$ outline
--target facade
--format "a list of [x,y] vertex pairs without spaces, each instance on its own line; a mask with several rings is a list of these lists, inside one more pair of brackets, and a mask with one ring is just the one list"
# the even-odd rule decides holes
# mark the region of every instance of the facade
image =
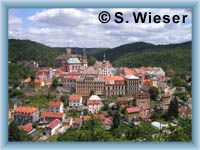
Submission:
[[138,93],[134,94],[134,99],[136,103],[137,106],[140,106],[142,104],[150,104],[150,94],[148,93]]
[[83,76],[79,76],[76,81],[76,93],[80,95],[85,95],[83,96],[89,95],[93,90],[94,94],[100,95],[104,95],[104,91],[105,81],[102,77],[99,77],[91,75],[81,75]]
[[62,102],[60,101],[50,101],[49,104],[49,111],[52,112],[56,112],[63,113],[64,109],[64,106]]
[[33,123],[39,120],[39,113],[38,109],[34,107],[24,106],[21,106],[17,107],[14,111],[14,122],[18,124],[22,124]]
[[65,64],[64,68],[65,66],[65,71],[68,72],[79,72],[81,68],[82,64],[80,60],[78,59],[80,58],[69,58]]
[[110,76],[106,77],[105,93],[106,96],[121,95],[125,95],[126,93],[125,81],[123,77],[119,76]]
[[56,134],[61,127],[62,126],[62,122],[58,119],[56,119],[52,121],[48,124],[48,126],[45,131],[45,133],[52,136],[52,135]]
[[36,73],[36,77],[34,78],[39,79],[43,81],[51,80],[52,79],[54,74],[52,68],[46,68],[42,69],[39,69]]
[[40,121],[43,122],[50,122],[56,119],[59,119],[62,123],[65,118],[65,114],[64,113],[54,112],[41,112],[41,114]]
[[126,94],[131,95],[139,92],[140,88],[141,84],[140,86],[140,81],[139,77],[137,77],[133,75],[127,75],[125,76],[126,90]]
[[64,88],[70,92],[75,92],[76,90],[76,80],[80,74],[80,72],[70,72],[68,73],[61,78],[61,80],[63,84]]
[[75,94],[71,95],[70,94],[69,101],[69,106],[71,107],[75,107],[82,106],[82,102],[83,102],[82,96]]
[[103,105],[102,101],[100,97],[96,95],[92,95],[87,101],[88,112],[93,113],[91,114],[95,114],[99,112],[99,111],[103,106]]
[[73,121],[73,128],[80,128],[82,125],[82,119],[80,118],[74,118]]
[[140,117],[140,109],[137,107],[130,107],[132,108],[127,108],[125,112],[125,117],[126,121],[131,123],[135,121],[138,121]]
[[142,104],[139,106],[140,110],[140,118],[143,120],[149,120],[151,118],[150,105],[146,103],[147,104]]
[[162,95],[162,108],[163,112],[164,112],[168,111],[169,107],[172,97],[169,93],[166,93]]

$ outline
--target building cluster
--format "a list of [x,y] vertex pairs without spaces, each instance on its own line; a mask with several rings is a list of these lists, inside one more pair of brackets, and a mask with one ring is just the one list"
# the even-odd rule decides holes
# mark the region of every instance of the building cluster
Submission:
[[[28,133],[32,133],[34,131],[33,124],[38,121],[40,125],[44,125],[45,133],[50,136],[67,129],[67,127],[76,128],[80,127],[93,116],[99,119],[107,130],[111,129],[112,119],[108,114],[104,114],[101,112],[103,107],[107,104],[115,104],[127,106],[124,112],[124,120],[129,123],[133,123],[142,120],[151,120],[153,109],[150,102],[149,88],[153,86],[158,88],[161,97],[160,97],[162,113],[164,113],[168,111],[170,103],[172,99],[172,94],[170,91],[170,86],[166,80],[165,73],[161,67],[145,67],[133,68],[121,67],[117,68],[112,66],[110,62],[106,60],[106,55],[104,54],[102,61],[98,61],[92,66],[88,66],[88,62],[85,49],[83,51],[83,55],[77,54],[72,54],[71,48],[66,48],[66,54],[56,57],[56,64],[59,68],[58,69],[48,68],[39,68],[36,73],[34,83],[36,88],[49,88],[52,84],[55,77],[63,86],[61,87],[71,95],[65,100],[68,101],[68,106],[64,106],[63,102],[56,100],[50,101],[48,109],[43,109],[39,110],[38,108],[27,106],[21,106],[22,103],[14,102],[9,112],[10,118],[16,122],[16,123],[21,125],[23,130]],[[69,110],[80,110],[80,117],[74,117],[68,116]],[[184,115],[190,113],[187,108],[183,107],[179,109],[179,114]],[[25,85],[31,83],[31,79],[30,77],[22,81]],[[89,115],[84,115],[83,110],[86,110]],[[116,97],[113,101],[112,97]]]

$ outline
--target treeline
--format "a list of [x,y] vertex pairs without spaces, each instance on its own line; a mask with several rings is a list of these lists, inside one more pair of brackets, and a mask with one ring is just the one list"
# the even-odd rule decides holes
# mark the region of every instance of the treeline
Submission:
[[10,39],[9,42],[9,61],[11,61],[11,63],[15,63],[19,61],[32,61],[32,60],[36,61],[42,66],[53,66],[55,57],[62,53],[58,50],[59,49],[49,47],[39,43],[28,40],[18,40]]

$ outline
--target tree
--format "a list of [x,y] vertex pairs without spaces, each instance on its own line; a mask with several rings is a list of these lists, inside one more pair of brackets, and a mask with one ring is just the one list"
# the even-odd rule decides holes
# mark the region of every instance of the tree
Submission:
[[149,93],[151,97],[151,99],[154,99],[154,101],[157,97],[159,93],[158,88],[153,86],[151,88],[150,86]]
[[170,102],[169,111],[168,109],[167,118],[169,119],[174,118],[178,118],[179,113],[178,110],[178,104],[177,97],[175,97],[175,99]]
[[95,57],[93,56],[89,56],[88,60],[88,64],[89,66],[93,66],[96,62],[97,61]]
[[120,113],[119,107],[117,106],[113,106],[112,110],[113,109],[112,115],[113,117],[113,121],[112,128],[114,129],[119,127],[121,118]]
[[52,89],[56,89],[58,85],[58,80],[55,78],[54,77],[51,87]]
[[13,122],[12,121],[9,125],[9,141],[24,141],[31,140],[31,137],[28,135],[22,130],[17,126],[18,125]]

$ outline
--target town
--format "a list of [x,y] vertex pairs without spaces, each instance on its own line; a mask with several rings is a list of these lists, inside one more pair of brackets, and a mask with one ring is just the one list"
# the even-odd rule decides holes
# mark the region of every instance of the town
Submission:
[[[19,97],[19,93],[15,92],[9,100],[9,124],[16,125],[20,128],[27,137],[27,140],[40,141],[124,141],[128,140],[139,141],[176,141],[179,131],[184,132],[183,125],[184,121],[192,118],[192,94],[183,86],[174,86],[174,80],[170,77],[166,76],[165,70],[161,67],[141,66],[136,68],[120,67],[114,67],[106,57],[106,53],[102,56],[102,60],[96,60],[93,65],[88,65],[88,59],[86,50],[84,48],[82,54],[73,54],[72,49],[68,47],[65,53],[55,58],[55,64],[56,68],[44,67],[41,68],[39,63],[35,61],[26,62],[30,69],[36,70],[34,76],[25,79],[15,88],[24,93],[23,98]],[[184,80],[191,88],[191,76]],[[189,135],[184,135],[191,137],[191,131],[187,131]],[[11,85],[9,89],[14,89]]]

